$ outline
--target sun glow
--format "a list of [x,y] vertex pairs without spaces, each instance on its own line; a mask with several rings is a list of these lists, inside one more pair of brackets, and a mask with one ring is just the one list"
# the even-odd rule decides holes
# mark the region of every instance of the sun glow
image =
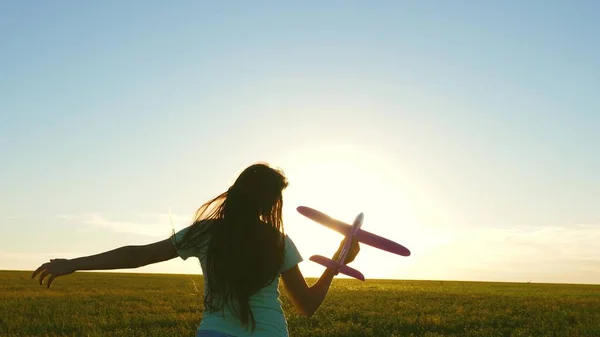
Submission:
[[[365,213],[363,229],[391,239],[411,248],[406,239],[409,233],[417,229],[417,221],[410,204],[403,193],[401,180],[388,169],[392,166],[389,160],[375,151],[361,147],[335,144],[319,144],[290,152],[287,157],[279,161],[290,181],[290,185],[284,193],[284,215],[286,232],[290,235],[298,247],[305,261],[315,254],[331,257],[344,237],[339,234],[304,217],[297,213],[296,207],[302,205],[315,208],[350,224],[361,211]],[[366,277],[389,278],[398,277],[397,268],[412,263],[408,259],[387,253],[362,244],[361,252],[352,265],[363,272]],[[300,265],[303,272],[308,276],[319,276],[323,267],[309,261]]]

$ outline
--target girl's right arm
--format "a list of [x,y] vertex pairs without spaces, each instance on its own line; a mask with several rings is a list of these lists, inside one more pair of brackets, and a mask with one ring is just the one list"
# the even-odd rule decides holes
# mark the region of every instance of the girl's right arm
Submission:
[[155,243],[141,246],[126,246],[102,253],[94,255],[72,259],[52,259],[50,262],[43,264],[33,272],[32,278],[35,278],[37,274],[40,274],[39,283],[42,284],[44,278],[49,277],[46,283],[48,289],[56,277],[67,275],[79,270],[105,270],[135,268],[172,259],[178,256],[171,239],[167,239]]
[[[331,267],[326,269],[316,283],[309,287],[306,282],[305,279],[297,265],[282,273],[282,280],[292,303],[297,310],[303,315],[309,317],[315,313],[322,303],[325,298],[336,272]],[[353,241],[348,255],[345,260],[345,264],[352,262],[358,253],[360,249],[357,241]],[[333,259],[335,261],[346,240],[343,240]]]

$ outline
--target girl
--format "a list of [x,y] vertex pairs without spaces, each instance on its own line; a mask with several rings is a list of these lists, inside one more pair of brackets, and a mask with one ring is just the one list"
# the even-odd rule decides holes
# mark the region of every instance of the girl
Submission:
[[[325,297],[337,270],[327,268],[317,282],[309,287],[298,267],[302,258],[290,237],[284,234],[282,218],[282,191],[289,185],[284,173],[259,162],[246,168],[227,191],[201,206],[196,213],[193,224],[162,241],[143,246],[126,246],[96,255],[71,259],[52,259],[33,272],[32,278],[39,274],[40,286],[47,276],[46,285],[48,289],[56,277],[70,274],[78,270],[99,270],[135,268],[172,259],[179,256],[184,260],[192,256],[199,258],[204,278],[204,313],[196,336],[237,336],[288,336],[287,324],[279,297],[278,283],[281,277],[291,301],[300,314],[310,317],[318,309]],[[346,263],[352,262],[360,249],[357,242],[353,242],[351,251],[346,258]],[[337,259],[344,242],[343,240],[333,259]]]

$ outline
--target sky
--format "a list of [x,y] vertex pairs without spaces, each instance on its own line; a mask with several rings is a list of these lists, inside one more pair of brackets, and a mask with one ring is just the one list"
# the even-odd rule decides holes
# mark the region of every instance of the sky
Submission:
[[[156,242],[189,225],[194,212],[203,202],[227,189],[244,167],[261,160],[283,169],[291,183],[284,193],[284,225],[305,260],[299,265],[305,276],[319,276],[324,268],[307,260],[313,254],[332,255],[343,237],[297,214],[296,206],[310,206],[350,223],[359,212],[365,212],[364,229],[397,241],[412,250],[411,257],[399,257],[364,245],[352,266],[362,271],[367,278],[569,283],[600,283],[600,38],[599,3],[594,1],[372,1],[235,2],[163,1],[41,2],[5,1],[0,4],[0,270],[32,270],[50,258],[88,256],[125,245],[138,245]],[[196,274],[201,272],[197,259],[177,259],[129,271]]]

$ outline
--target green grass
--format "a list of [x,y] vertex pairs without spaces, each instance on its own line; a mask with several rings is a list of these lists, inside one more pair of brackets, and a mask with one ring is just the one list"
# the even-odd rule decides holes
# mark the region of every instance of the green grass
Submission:
[[[282,296],[291,336],[534,336],[600,336],[600,286],[539,284],[371,280],[365,282],[343,279],[336,279],[324,303],[312,318],[298,316],[286,298]],[[140,274],[80,273],[57,279],[49,291],[30,279],[29,272],[0,272],[0,336],[193,336],[202,316],[201,299],[194,286],[194,282],[202,293],[202,276]]]

